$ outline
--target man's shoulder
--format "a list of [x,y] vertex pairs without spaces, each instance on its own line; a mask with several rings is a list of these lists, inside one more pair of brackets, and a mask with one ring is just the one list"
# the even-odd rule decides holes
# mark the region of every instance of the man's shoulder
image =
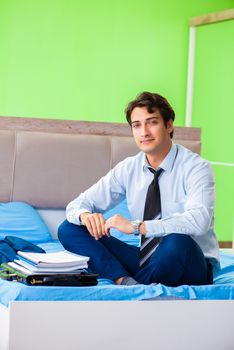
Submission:
[[177,144],[178,150],[178,155],[179,157],[188,161],[194,161],[204,163],[209,163],[206,159],[202,158],[203,157],[199,154],[187,148],[186,147],[179,144]]
[[211,168],[210,162],[202,157],[201,155],[195,152],[194,152],[187,148],[183,146],[178,144],[177,146],[178,148],[178,164],[180,168],[182,168],[181,167],[190,171],[193,169],[205,169],[205,167],[208,171],[212,171]]

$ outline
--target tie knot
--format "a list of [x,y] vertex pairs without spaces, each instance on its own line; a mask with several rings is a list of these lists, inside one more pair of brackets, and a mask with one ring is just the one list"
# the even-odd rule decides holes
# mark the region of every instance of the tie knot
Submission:
[[154,169],[149,167],[148,170],[149,168],[150,172],[154,174],[154,177],[158,179],[160,175],[163,171],[163,169],[161,168],[159,168],[155,170]]

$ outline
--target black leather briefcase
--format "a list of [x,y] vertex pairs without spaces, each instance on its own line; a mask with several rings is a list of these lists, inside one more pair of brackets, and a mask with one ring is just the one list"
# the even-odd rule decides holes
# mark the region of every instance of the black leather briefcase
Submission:
[[24,284],[35,286],[93,286],[97,285],[98,281],[97,282],[98,274],[94,274],[90,273],[84,270],[79,270],[75,272],[64,273],[42,274],[31,273],[27,274],[20,271],[8,265],[8,263],[1,264],[0,275],[1,278],[12,281],[26,283]]

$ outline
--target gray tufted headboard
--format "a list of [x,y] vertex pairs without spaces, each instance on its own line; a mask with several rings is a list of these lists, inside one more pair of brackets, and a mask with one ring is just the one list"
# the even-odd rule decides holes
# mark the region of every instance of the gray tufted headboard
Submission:
[[[117,163],[128,156],[136,154],[138,150],[131,135],[131,129],[127,124],[52,120],[29,118],[0,117],[0,202],[17,201],[23,201],[32,205],[36,208],[63,208],[82,191],[94,183]],[[173,140],[198,153],[200,152],[200,128],[176,127]]]

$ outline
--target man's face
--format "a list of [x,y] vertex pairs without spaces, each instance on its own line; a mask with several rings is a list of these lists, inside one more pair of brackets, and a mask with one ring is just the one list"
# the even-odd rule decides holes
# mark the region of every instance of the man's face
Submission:
[[167,128],[165,125],[162,117],[158,111],[151,113],[148,112],[146,107],[137,107],[132,110],[131,116],[131,121],[133,136],[138,147],[146,154],[151,155],[155,155],[162,152],[166,149],[171,145],[171,141],[170,134],[173,130],[173,122],[171,119],[167,124]]

